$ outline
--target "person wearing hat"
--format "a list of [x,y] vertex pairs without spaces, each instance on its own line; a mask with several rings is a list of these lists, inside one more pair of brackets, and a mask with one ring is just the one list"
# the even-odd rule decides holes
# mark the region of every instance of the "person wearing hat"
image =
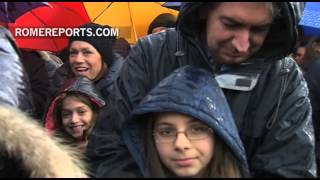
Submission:
[[167,13],[165,13],[158,15],[150,24],[148,30],[148,34],[150,34],[160,32],[168,28],[174,28],[176,24],[177,18],[177,17],[171,14]]
[[[115,41],[115,36],[97,36],[93,35],[89,36],[89,33],[80,34],[80,35],[70,37],[68,49],[69,54],[66,63],[56,70],[52,80],[52,86],[49,93],[51,98],[53,97],[65,80],[74,77],[80,76],[84,76],[93,81],[98,90],[100,91],[104,99],[108,99],[107,98],[112,87],[113,81],[118,75],[118,73],[124,61],[122,57],[116,53],[112,53],[112,48]],[[96,30],[100,29],[105,30],[105,28],[112,28],[108,26],[104,26],[93,23],[88,23],[79,28],[85,29],[87,33],[89,29],[92,33],[99,32]]]

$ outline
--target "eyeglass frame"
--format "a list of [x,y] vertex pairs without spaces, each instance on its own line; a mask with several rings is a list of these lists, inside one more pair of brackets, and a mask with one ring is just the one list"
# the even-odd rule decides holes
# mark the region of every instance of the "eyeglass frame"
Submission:
[[172,143],[176,141],[179,133],[183,133],[187,139],[191,142],[193,141],[197,141],[205,139],[209,137],[211,133],[212,136],[214,133],[213,129],[209,127],[205,127],[208,131],[207,130],[208,134],[204,137],[199,139],[190,139],[190,136],[189,138],[187,131],[188,133],[189,128],[185,129],[187,130],[181,131],[175,131],[175,135],[174,135],[171,137],[169,137],[173,139],[169,141],[161,141],[157,140],[157,136],[158,137],[160,136],[156,134],[156,131],[158,130],[153,130],[153,133],[152,134],[155,139],[155,142],[161,144],[167,144]]

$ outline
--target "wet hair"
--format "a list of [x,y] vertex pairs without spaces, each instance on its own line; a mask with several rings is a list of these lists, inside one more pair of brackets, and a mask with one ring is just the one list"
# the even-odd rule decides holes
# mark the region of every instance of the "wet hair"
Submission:
[[86,132],[85,138],[89,137],[88,136],[91,132],[98,116],[99,112],[99,107],[92,102],[85,94],[79,92],[75,92],[71,91],[73,92],[67,92],[65,96],[63,98],[59,99],[57,104],[55,108],[53,113],[54,115],[54,120],[56,127],[57,136],[63,136],[66,140],[71,142],[75,142],[74,138],[65,131],[62,120],[62,110],[65,99],[72,97],[88,106],[93,112],[92,120],[91,123],[91,127]]
[[[214,155],[207,167],[203,178],[238,178],[243,176],[240,170],[240,166],[239,161],[232,152],[226,144],[216,135],[215,138]],[[146,135],[145,133],[146,142],[145,146],[146,152],[146,157],[149,164],[151,177],[161,178],[172,177],[176,176],[162,163],[157,150],[155,144],[153,136],[154,123],[156,118],[158,118],[158,114],[151,114],[145,117],[146,121],[144,124],[146,124]]]

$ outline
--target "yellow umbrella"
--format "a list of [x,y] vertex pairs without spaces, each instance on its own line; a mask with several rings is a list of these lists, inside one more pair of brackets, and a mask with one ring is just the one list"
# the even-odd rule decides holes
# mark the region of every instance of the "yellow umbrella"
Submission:
[[136,43],[139,38],[147,35],[147,31],[150,24],[154,18],[163,13],[169,13],[177,16],[179,12],[162,6],[163,2],[83,2],[89,17],[92,22],[103,25],[108,25],[114,28],[119,28],[120,36],[126,38],[130,44]]

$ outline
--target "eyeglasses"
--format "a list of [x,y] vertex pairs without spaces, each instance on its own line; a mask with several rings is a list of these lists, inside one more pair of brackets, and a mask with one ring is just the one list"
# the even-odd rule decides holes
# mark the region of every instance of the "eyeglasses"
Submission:
[[155,138],[156,143],[171,143],[175,141],[177,137],[178,133],[184,133],[189,140],[192,141],[200,140],[208,138],[211,134],[212,136],[213,131],[212,129],[206,126],[192,126],[183,131],[178,131],[174,128],[170,127],[159,128],[159,129],[154,130],[153,134]]

